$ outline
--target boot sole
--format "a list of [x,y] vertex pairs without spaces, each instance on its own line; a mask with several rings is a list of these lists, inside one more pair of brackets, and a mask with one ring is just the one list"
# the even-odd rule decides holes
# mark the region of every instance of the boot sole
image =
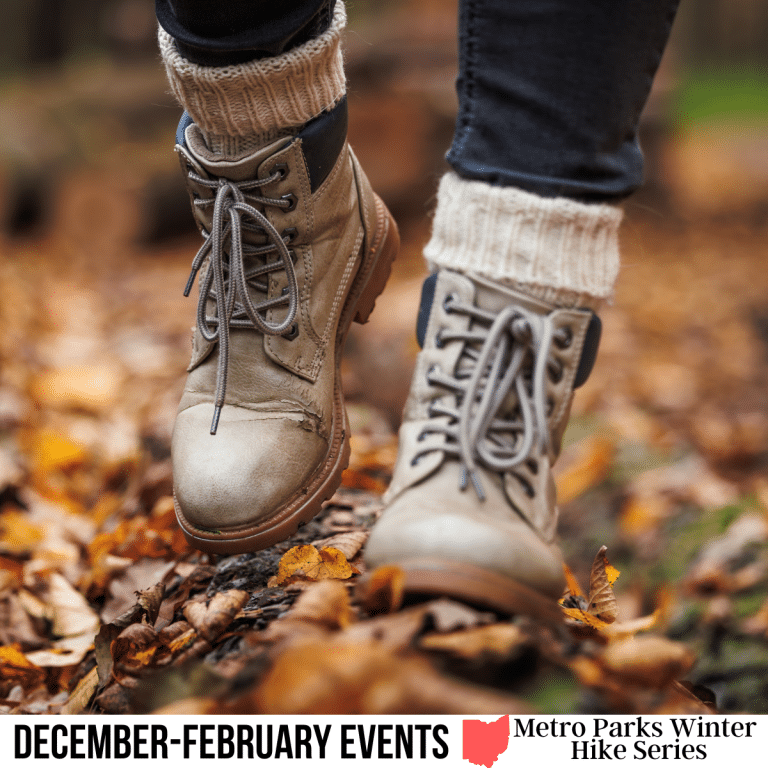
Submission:
[[[552,596],[537,591],[519,582],[492,571],[464,563],[428,558],[393,563],[402,572],[404,596],[407,600],[416,601],[438,597],[453,597],[481,608],[490,609],[506,615],[524,615],[535,618],[550,626],[558,627],[564,624],[563,614]],[[357,594],[364,606],[369,593],[371,577],[373,572],[361,578],[357,588]]]
[[275,512],[271,518],[256,526],[244,526],[227,530],[211,531],[199,529],[186,519],[174,495],[174,505],[178,522],[188,543],[201,551],[216,554],[238,554],[258,551],[290,538],[300,526],[308,522],[321,510],[322,504],[337,491],[350,458],[349,427],[340,384],[340,353],[352,322],[365,323],[373,310],[377,298],[384,289],[399,248],[399,235],[396,223],[380,198],[374,194],[376,209],[376,229],[353,282],[340,315],[336,341],[336,372],[334,392],[334,412],[332,437],[326,458],[318,470],[304,485],[299,495]]

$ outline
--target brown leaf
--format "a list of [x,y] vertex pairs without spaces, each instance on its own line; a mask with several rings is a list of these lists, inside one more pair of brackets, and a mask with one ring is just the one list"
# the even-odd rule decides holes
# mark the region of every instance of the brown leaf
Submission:
[[312,544],[319,550],[326,548],[332,548],[341,552],[347,560],[352,560],[361,549],[368,537],[368,532],[363,530],[353,530],[340,533]]
[[695,660],[695,656],[686,646],[663,637],[655,636],[641,636],[624,639],[610,644],[602,651],[599,660],[608,671],[630,682],[647,687],[661,689],[674,680],[680,678],[690,670]]
[[301,593],[285,619],[314,622],[320,624],[329,629],[346,628],[351,622],[351,611],[347,589],[340,582],[332,580],[325,580],[311,586]]
[[602,546],[598,552],[593,563],[590,576],[590,584],[588,606],[588,612],[605,622],[610,623],[617,619],[617,603],[612,587],[620,572],[608,562],[606,555],[607,547]]
[[89,673],[82,678],[61,710],[61,714],[66,715],[73,715],[80,714],[85,711],[99,685],[99,679],[98,670],[95,666]]
[[241,590],[233,590],[226,592],[218,592],[207,605],[200,602],[190,602],[183,609],[184,616],[194,629],[207,641],[212,643],[229,625],[250,597],[249,593]]
[[308,640],[288,646],[278,657],[256,692],[239,703],[243,710],[264,713],[342,714],[427,713],[518,713],[530,711],[529,706],[513,698],[441,677],[425,659],[416,657],[401,658],[374,643],[354,644],[330,640]]
[[142,590],[137,593],[137,602],[145,612],[147,623],[153,627],[157,619],[164,595],[165,587],[161,581],[152,587]]
[[[125,628],[111,643],[111,651],[114,663],[133,668],[146,665],[149,661],[158,641],[158,634],[152,627],[142,623],[135,623]],[[149,649],[149,654],[143,653]]]
[[488,654],[500,657],[507,657],[514,649],[526,644],[528,640],[519,627],[511,624],[492,624],[481,627],[473,627],[465,630],[443,634],[431,634],[421,638],[418,645],[429,651],[443,651],[462,658],[473,659]]

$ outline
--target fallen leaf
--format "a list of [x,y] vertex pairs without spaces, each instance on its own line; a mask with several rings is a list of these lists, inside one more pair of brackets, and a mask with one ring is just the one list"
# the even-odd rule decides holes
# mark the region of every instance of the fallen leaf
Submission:
[[493,624],[485,626],[469,628],[465,630],[443,634],[432,634],[422,637],[419,642],[419,646],[429,651],[443,651],[462,658],[471,659],[478,658],[485,654],[489,654],[501,657],[509,656],[512,651],[528,642],[526,636],[517,626],[510,624]]
[[332,580],[325,580],[311,586],[301,593],[287,615],[286,620],[296,620],[314,622],[320,624],[329,629],[343,629],[351,623],[351,611],[347,589],[340,582]]
[[558,502],[564,505],[575,499],[587,490],[605,479],[611,466],[615,449],[614,442],[604,436],[594,435],[568,447],[563,453],[557,466],[556,477],[557,494]]
[[684,645],[660,636],[641,636],[620,640],[605,647],[599,658],[600,663],[610,672],[634,684],[660,689],[687,673],[695,663],[695,655]]
[[619,571],[608,562],[606,555],[607,547],[603,545],[598,552],[593,563],[590,575],[590,585],[587,612],[608,623],[615,621],[617,617],[617,603],[612,587],[619,575]]
[[98,669],[95,666],[89,673],[82,678],[61,710],[61,715],[74,715],[83,713],[88,706],[99,685]]
[[120,388],[124,373],[122,366],[107,360],[85,365],[73,365],[44,373],[37,378],[33,385],[33,395],[42,405],[52,408],[65,408],[83,410],[98,414],[114,404],[120,392]]
[[567,593],[576,597],[586,597],[571,569],[564,562],[563,566],[566,584]]
[[240,701],[240,710],[270,714],[377,714],[408,713],[412,714],[461,713],[471,712],[479,714],[521,713],[530,711],[530,706],[512,697],[442,677],[424,658],[396,656],[375,644],[348,644],[341,640],[313,639],[288,646],[277,658],[257,690]]
[[92,640],[100,625],[99,618],[82,595],[69,584],[63,576],[54,573],[50,577],[46,599],[53,612],[52,627],[52,632],[59,637],[69,637],[88,634]]
[[0,647],[0,680],[6,683],[16,683],[20,685],[26,690],[30,690],[41,684],[45,677],[45,671],[30,661],[17,645]]
[[325,579],[347,579],[357,572],[349,563],[342,552],[332,547],[327,547],[321,550],[311,545],[299,545],[288,550],[282,557],[279,564],[278,573],[274,582],[270,581],[270,586],[280,586],[288,583],[294,577],[301,577],[315,581]]
[[384,566],[377,569],[358,585],[358,591],[363,607],[369,614],[373,615],[384,612],[394,613],[402,606],[404,598],[405,576],[404,572],[398,566]]
[[207,605],[201,602],[190,602],[184,608],[183,612],[186,619],[202,638],[212,643],[229,625],[250,597],[249,593],[241,590],[233,590],[226,592],[218,592]]
[[353,530],[340,533],[317,542],[313,542],[313,546],[321,551],[325,548],[332,548],[341,552],[347,560],[352,560],[361,549],[368,537],[368,532],[363,530]]

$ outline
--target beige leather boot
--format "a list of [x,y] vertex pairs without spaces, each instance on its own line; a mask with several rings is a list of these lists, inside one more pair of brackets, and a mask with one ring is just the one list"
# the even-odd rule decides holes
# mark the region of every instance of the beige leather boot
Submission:
[[560,615],[551,599],[560,597],[563,589],[563,560],[555,541],[557,511],[551,467],[559,452],[574,389],[586,379],[594,362],[600,333],[599,319],[589,310],[556,308],[481,277],[464,275],[443,269],[425,281],[419,318],[419,355],[400,433],[399,453],[391,485],[385,496],[386,506],[367,543],[365,559],[370,568],[397,564],[404,573],[407,593],[448,594],[507,612],[542,613],[556,621]]
[[339,354],[352,320],[365,323],[386,280],[400,241],[394,221],[367,181],[346,141],[346,101],[312,121],[296,135],[226,160],[209,152],[196,125],[183,117],[176,146],[187,179],[195,217],[205,241],[195,259],[186,292],[200,272],[200,295],[191,364],[173,435],[172,450],[177,518],[189,543],[203,550],[218,553],[253,552],[289,537],[301,522],[308,521],[338,486],[349,456],[349,431],[340,387]]

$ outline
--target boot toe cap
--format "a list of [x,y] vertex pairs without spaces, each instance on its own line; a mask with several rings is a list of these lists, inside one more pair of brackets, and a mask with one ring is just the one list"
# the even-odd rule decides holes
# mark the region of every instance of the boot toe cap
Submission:
[[505,520],[484,514],[482,503],[470,504],[465,509],[461,503],[440,503],[439,499],[430,499],[421,494],[406,493],[392,504],[377,523],[366,545],[366,563],[372,568],[422,559],[444,560],[478,567],[517,581],[543,594],[559,598],[564,588],[563,561],[559,549],[541,538],[521,519],[511,516]]
[[184,518],[192,526],[209,531],[219,531],[244,526],[259,525],[267,521],[281,508],[302,492],[302,486],[323,459],[328,447],[327,441],[315,432],[305,429],[303,420],[295,414],[266,414],[235,406],[224,406],[216,435],[210,435],[212,405],[195,405],[183,411],[177,417],[172,444],[175,498]]

